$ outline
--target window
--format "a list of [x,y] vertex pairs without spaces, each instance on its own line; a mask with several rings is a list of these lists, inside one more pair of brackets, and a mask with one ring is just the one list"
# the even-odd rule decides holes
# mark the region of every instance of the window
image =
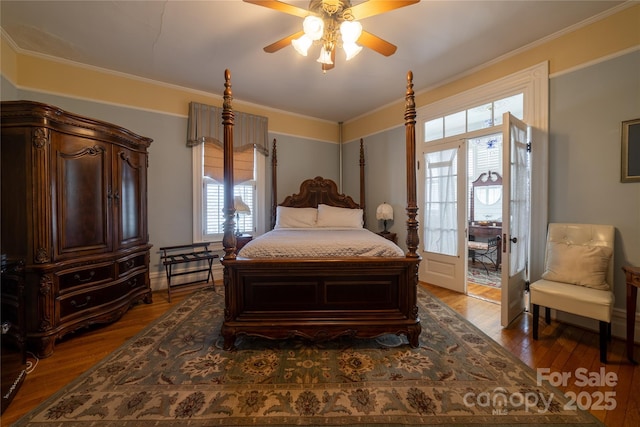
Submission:
[[[187,146],[192,148],[193,182],[193,242],[221,242],[224,234],[224,154],[223,150],[224,128],[222,121],[222,109],[214,106],[191,102],[189,108]],[[266,230],[265,177],[266,156],[268,156],[268,121],[266,117],[253,115],[236,111],[234,123],[233,159],[234,181],[234,199],[239,197],[248,208],[248,212],[236,211],[236,231],[241,233],[262,234]]]
[[[223,213],[224,199],[224,185],[206,176],[203,179],[203,226],[205,240],[217,240],[221,239],[224,232],[224,217]],[[234,196],[241,197],[242,201],[251,209],[249,213],[238,214],[235,219],[237,232],[253,234],[256,229],[254,222],[254,218],[255,206],[254,202],[255,196],[255,185],[253,181],[234,186]]]
[[503,113],[508,112],[519,119],[523,119],[524,111],[524,93],[518,93],[513,95],[476,106],[441,117],[431,119],[425,122],[424,128],[425,142],[435,141],[443,138],[458,135],[477,130],[488,128],[502,124],[502,117]]
[[[212,145],[206,144],[193,147],[194,183],[194,234],[193,238],[195,242],[204,241],[221,242],[224,232],[224,187],[221,175],[205,171],[206,155]],[[234,196],[239,196],[250,209],[250,213],[236,215],[235,221],[238,232],[252,234],[260,234],[264,233],[263,217],[260,213],[265,211],[265,184],[255,177],[264,176],[265,157],[254,150],[249,151],[253,156],[251,179],[242,182],[234,186]],[[217,179],[211,176],[217,176]]]

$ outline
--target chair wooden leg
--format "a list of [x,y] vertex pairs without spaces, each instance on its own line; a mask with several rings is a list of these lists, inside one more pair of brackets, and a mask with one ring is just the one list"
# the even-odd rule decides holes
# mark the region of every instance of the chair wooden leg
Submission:
[[551,322],[550,312],[550,308],[549,307],[545,307],[545,322],[548,324],[552,323]]
[[607,362],[607,343],[608,337],[607,339],[608,331],[611,324],[603,321],[599,321],[600,337],[599,335],[600,353],[600,359],[601,363],[606,364]]
[[538,339],[538,326],[539,312],[540,306],[536,304],[532,304],[533,313],[532,311],[533,316],[532,323],[533,321],[532,329],[533,335],[533,339],[536,340]]

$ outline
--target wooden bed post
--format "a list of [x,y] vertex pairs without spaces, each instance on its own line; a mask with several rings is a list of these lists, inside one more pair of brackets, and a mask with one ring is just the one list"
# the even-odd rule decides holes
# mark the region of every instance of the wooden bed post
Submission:
[[234,219],[235,211],[234,200],[233,151],[234,140],[233,139],[234,114],[231,103],[232,99],[231,80],[230,72],[227,68],[224,73],[225,77],[225,88],[223,98],[223,102],[222,121],[224,129],[224,156],[223,163],[224,173],[223,177],[224,183],[224,207],[223,212],[225,219],[224,226],[223,245],[225,254],[224,259],[236,259],[236,248],[235,223]]
[[271,229],[275,228],[277,207],[278,202],[277,195],[277,155],[276,140],[274,137],[273,141],[272,154],[272,161],[271,159],[272,167],[272,199],[271,222]]
[[363,211],[363,222],[366,227],[366,220],[365,199],[365,157],[363,143],[364,143],[362,137],[360,140],[360,154],[359,160],[360,172],[360,207]]
[[416,120],[415,101],[413,87],[413,74],[411,70],[407,74],[407,86],[405,108],[406,158],[407,182],[407,213],[408,217],[407,224],[407,238],[406,242],[408,248],[407,257],[418,258],[419,256],[416,251],[419,243],[418,231],[418,222],[416,218],[418,209],[416,199],[416,158],[415,151],[416,147],[415,140],[415,126]]

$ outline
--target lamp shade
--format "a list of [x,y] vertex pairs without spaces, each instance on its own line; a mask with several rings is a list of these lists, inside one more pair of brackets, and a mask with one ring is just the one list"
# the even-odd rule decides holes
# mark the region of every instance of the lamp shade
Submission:
[[301,37],[297,39],[293,39],[291,43],[295,49],[298,53],[304,56],[307,56],[308,52],[309,49],[313,42],[307,35],[302,35]]
[[362,46],[360,46],[355,43],[343,43],[343,48],[346,54],[346,60],[349,60],[356,56],[362,49]]
[[324,45],[321,49],[320,55],[316,62],[318,62],[329,65],[333,64],[333,62],[331,58],[331,52],[327,50],[325,46]]
[[248,205],[244,202],[240,196],[235,196],[234,199],[234,204],[236,212],[236,213],[249,214],[251,211]]
[[377,207],[376,212],[376,219],[381,220],[392,220],[393,218],[393,210],[392,206],[386,203],[382,203]]
[[305,34],[313,41],[319,40],[322,36],[324,31],[324,22],[319,16],[309,15],[304,19],[303,24],[303,30]]

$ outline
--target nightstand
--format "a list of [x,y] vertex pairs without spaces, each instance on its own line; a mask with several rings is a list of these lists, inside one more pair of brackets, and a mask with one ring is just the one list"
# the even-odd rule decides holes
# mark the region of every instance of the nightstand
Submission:
[[377,234],[391,241],[396,244],[397,244],[397,235],[396,233],[386,232],[388,233],[381,232]]
[[243,234],[239,236],[236,236],[236,251],[240,251],[241,248],[253,239],[253,236],[249,234]]

